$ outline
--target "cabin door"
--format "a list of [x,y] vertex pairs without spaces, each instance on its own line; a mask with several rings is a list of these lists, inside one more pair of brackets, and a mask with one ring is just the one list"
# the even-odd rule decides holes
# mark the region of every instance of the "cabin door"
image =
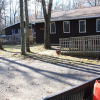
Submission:
[[37,41],[36,40],[36,31],[35,33],[34,29],[32,29],[33,35],[33,40]]
[[16,34],[15,33],[15,29],[12,29],[12,35]]

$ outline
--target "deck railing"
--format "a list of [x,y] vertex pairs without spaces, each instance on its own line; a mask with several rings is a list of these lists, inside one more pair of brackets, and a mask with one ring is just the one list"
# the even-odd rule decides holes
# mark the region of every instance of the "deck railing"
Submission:
[[21,34],[14,34],[16,35],[12,35],[0,36],[0,40],[2,44],[10,43],[14,43],[22,41],[21,40]]
[[64,38],[60,38],[59,41],[60,45],[60,49],[61,53],[68,54],[74,54],[77,55],[75,54],[79,55],[77,54],[82,55],[88,55],[88,56],[92,54],[92,56],[95,55],[99,55],[100,51],[100,35],[97,35],[93,36],[88,36],[78,37]]

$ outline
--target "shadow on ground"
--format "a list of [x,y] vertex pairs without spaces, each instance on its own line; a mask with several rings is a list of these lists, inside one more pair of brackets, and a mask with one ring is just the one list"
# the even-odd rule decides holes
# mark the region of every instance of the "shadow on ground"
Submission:
[[[83,71],[95,74],[100,74],[99,70],[98,70],[100,67],[100,65],[95,64],[87,63],[83,61],[74,61],[74,58],[73,60],[65,59],[57,57],[46,55],[36,53],[32,52],[29,53],[24,56],[27,60],[27,58],[30,59],[38,60],[48,63],[57,64],[58,66],[65,67],[69,67],[70,69],[74,69],[78,71],[79,69],[79,71]],[[53,46],[52,50],[58,50],[59,48],[57,45],[55,49]],[[13,54],[14,56],[20,54],[18,52],[14,53],[16,52],[10,52],[15,54]],[[5,52],[9,52],[11,51],[7,51]]]

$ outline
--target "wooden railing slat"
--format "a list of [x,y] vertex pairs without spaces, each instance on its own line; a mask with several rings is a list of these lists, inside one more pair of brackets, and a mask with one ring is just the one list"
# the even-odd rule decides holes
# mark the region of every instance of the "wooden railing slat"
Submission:
[[59,39],[60,43],[59,41],[60,45],[60,50],[67,53],[75,53],[79,54],[81,52],[83,55],[86,54],[88,55],[89,53],[93,53],[97,55],[98,53],[99,51],[100,53],[100,35],[95,35],[97,36],[88,36],[84,37],[86,36],[82,37],[77,37],[73,38],[75,37],[71,38],[63,38]]

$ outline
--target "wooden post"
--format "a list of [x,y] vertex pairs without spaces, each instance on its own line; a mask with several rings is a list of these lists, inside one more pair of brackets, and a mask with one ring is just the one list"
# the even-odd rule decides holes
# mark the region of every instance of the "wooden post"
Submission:
[[2,44],[0,40],[0,49],[3,50]]
[[16,42],[16,36],[14,34],[14,42]]
[[85,38],[83,38],[83,55],[85,55]]
[[96,36],[95,38],[95,53],[96,51]]
[[99,51],[100,49],[100,36],[99,38]]
[[69,51],[71,51],[71,38],[69,41]]
[[67,54],[68,52],[68,38],[66,42],[67,42]]
[[79,43],[80,39],[78,37],[78,56],[80,53],[79,47],[80,47]]
[[66,38],[65,40],[65,53],[66,51]]
[[61,39],[59,39],[60,45],[60,52],[61,50]]
[[88,40],[88,45],[89,51],[91,51],[92,45],[92,41],[90,37]]

